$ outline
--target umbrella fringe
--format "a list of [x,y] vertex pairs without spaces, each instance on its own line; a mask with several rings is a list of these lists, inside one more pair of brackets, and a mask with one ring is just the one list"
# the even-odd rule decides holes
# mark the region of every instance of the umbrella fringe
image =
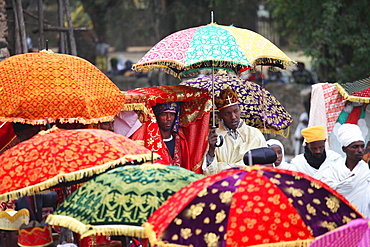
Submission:
[[254,247],[308,247],[310,244],[314,239],[313,237],[312,239],[298,240],[284,242],[270,243],[254,245],[249,245],[247,246]]
[[99,235],[114,236],[124,235],[127,236],[141,238],[146,238],[145,231],[144,233],[144,228],[140,226],[126,225],[93,225],[95,226],[89,225],[89,230],[81,234],[81,238],[97,234]]
[[259,129],[262,133],[271,134],[278,134],[284,137],[285,138],[287,138],[289,135],[290,131],[290,127],[289,125],[286,129],[278,130],[271,129],[259,128]]
[[65,227],[79,234],[81,234],[87,231],[88,231],[88,226],[72,217],[60,215],[49,215],[47,219],[46,218],[46,223],[50,225],[56,225],[60,226]]
[[347,100],[351,101],[352,102],[366,103],[370,103],[370,98],[364,97],[355,96],[349,95],[346,91],[339,83],[335,83],[335,84],[337,87],[338,92]]
[[[115,116],[115,115],[111,116],[106,116],[98,118],[91,119],[77,118],[57,118],[59,119],[52,118],[48,118],[48,122],[51,123],[60,122],[61,124],[70,123],[92,124],[95,124],[103,122],[109,122],[114,120]],[[36,120],[22,118],[14,117],[0,117],[0,121],[5,122],[10,122],[26,124],[37,125],[46,125],[47,123],[46,119],[34,119]]]
[[142,162],[149,161],[153,158],[155,160],[159,158],[158,154],[150,152],[150,153],[131,155],[126,155],[116,160],[108,162],[104,164],[93,167],[70,173],[66,174],[60,174],[53,178],[40,183],[17,190],[6,193],[0,195],[0,201],[14,200],[22,196],[35,194],[39,192],[50,188],[60,183],[76,181],[84,178],[89,177],[103,173],[109,169],[116,167],[117,165],[135,161]]

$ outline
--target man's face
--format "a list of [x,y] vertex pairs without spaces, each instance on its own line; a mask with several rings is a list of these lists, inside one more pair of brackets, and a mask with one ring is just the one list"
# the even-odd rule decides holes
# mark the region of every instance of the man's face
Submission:
[[157,121],[160,129],[165,130],[171,130],[172,127],[175,119],[176,113],[174,112],[163,112],[158,115],[157,116]]
[[358,141],[351,143],[349,146],[345,147],[342,148],[343,152],[346,153],[347,157],[347,159],[350,159],[355,161],[358,162],[363,158],[364,152],[364,142],[362,141]]
[[49,215],[53,213],[54,212],[54,208],[52,207],[43,207],[42,210],[42,219],[45,220],[48,216]]
[[321,141],[310,142],[312,143],[307,143],[307,146],[315,158],[320,158],[324,155],[325,145],[325,141],[323,140],[319,140]]
[[220,110],[218,114],[218,115],[223,121],[226,126],[230,129],[237,129],[238,126],[240,121],[240,115],[241,113],[239,105],[234,105],[230,106]]

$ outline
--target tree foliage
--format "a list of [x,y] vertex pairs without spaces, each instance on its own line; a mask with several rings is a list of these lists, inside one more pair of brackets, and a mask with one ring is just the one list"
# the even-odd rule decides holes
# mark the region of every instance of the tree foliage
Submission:
[[370,15],[368,14],[370,10],[370,5],[368,0],[358,0],[354,1],[348,0],[268,0],[268,9],[271,11],[273,20],[276,22],[282,34],[294,44],[296,48],[302,49],[305,55],[312,57],[313,61],[313,67],[316,71],[320,82],[348,82],[364,78],[370,76]]

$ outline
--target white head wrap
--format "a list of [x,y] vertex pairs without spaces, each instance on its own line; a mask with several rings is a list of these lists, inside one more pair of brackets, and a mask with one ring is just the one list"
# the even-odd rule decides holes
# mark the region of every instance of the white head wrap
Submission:
[[342,147],[346,147],[350,145],[352,143],[358,141],[363,141],[364,143],[364,137],[363,139],[362,133],[360,129],[357,125],[353,124],[342,124],[338,129],[338,139]]
[[276,139],[270,139],[265,143],[269,146],[276,145],[280,146],[280,147],[282,151],[282,161],[286,160],[285,159],[284,148],[283,144],[278,140]]

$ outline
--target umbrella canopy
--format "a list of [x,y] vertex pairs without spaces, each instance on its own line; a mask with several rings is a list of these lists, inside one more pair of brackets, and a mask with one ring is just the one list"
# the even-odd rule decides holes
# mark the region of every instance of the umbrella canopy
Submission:
[[362,218],[361,214],[355,210],[345,198],[325,184],[305,174],[297,172],[268,167],[253,166],[241,169],[237,168],[226,170],[199,180],[185,187],[170,198],[158,209],[154,212],[145,225],[151,244],[161,246],[307,246],[315,237],[334,229],[356,218]]
[[65,183],[85,179],[104,172],[109,169],[128,162],[150,160],[153,154],[153,158],[158,158],[158,155],[154,154],[146,148],[123,136],[110,131],[97,129],[86,129],[64,130],[54,128],[48,131],[41,132],[30,139],[20,143],[4,152],[0,157],[0,201],[4,201],[17,198],[26,195],[34,194],[40,191]]
[[370,103],[370,78],[366,78],[354,82],[348,83],[335,83],[339,92],[345,99],[353,102]]
[[183,81],[179,84],[199,88],[210,90],[211,92],[213,79],[214,79],[214,86],[215,96],[218,96],[223,89],[229,87],[238,93],[239,99],[239,103],[241,110],[241,117],[246,123],[246,124],[257,128],[266,133],[277,133],[286,137],[289,132],[289,127],[292,123],[293,120],[291,116],[274,96],[265,89],[257,84],[252,82],[245,81],[237,77],[225,74],[216,74],[212,80],[212,76],[206,76]]
[[114,235],[123,235],[137,237],[146,237],[141,226],[158,207],[168,198],[177,191],[192,182],[204,177],[203,175],[175,166],[155,164],[144,164],[142,165],[130,165],[114,169],[108,172],[98,176],[86,183],[77,190],[58,207],[54,213],[46,219],[49,224],[67,227],[85,237],[93,234]]
[[18,122],[36,125],[46,124],[48,118],[48,122],[75,123],[89,124],[102,122],[113,121],[115,115],[119,113],[124,103],[124,97],[116,85],[98,69],[92,64],[86,60],[75,56],[55,53],[51,51],[43,51],[36,53],[31,53],[16,55],[10,57],[0,62],[0,121]]
[[133,67],[134,70],[143,71],[155,68],[159,68],[170,74],[179,77],[203,68],[223,68],[238,72],[244,67],[253,67],[257,65],[263,65],[276,66],[281,68],[285,68],[289,65],[295,64],[289,57],[271,42],[259,34],[249,30],[230,26],[217,25],[215,22],[207,25],[187,29],[176,32],[164,38],[145,54]]
[[366,247],[370,246],[370,219],[355,219],[350,222],[346,224],[315,239],[308,247]]

